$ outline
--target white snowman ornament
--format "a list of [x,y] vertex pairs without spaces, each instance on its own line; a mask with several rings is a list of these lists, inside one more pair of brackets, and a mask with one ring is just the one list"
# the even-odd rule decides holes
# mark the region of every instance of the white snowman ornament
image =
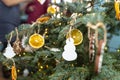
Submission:
[[67,61],[72,61],[76,59],[77,57],[77,53],[75,51],[76,49],[74,44],[74,40],[72,38],[68,38],[66,41],[66,45],[64,47],[64,52],[62,54],[63,59],[65,59]]

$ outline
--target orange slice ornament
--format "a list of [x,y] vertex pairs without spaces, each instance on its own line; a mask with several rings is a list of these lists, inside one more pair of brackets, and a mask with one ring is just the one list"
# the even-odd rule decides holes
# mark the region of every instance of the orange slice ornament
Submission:
[[36,20],[37,23],[42,23],[46,22],[51,18],[49,17],[45,16],[47,17],[41,17]]
[[81,31],[78,29],[73,29],[69,32],[68,33],[66,36],[66,38],[70,38],[69,37],[73,38],[74,42],[74,45],[78,45],[82,43],[83,39],[83,35]]
[[44,45],[45,41],[43,36],[37,33],[34,33],[34,34],[30,36],[29,40],[29,44],[32,48],[36,48],[36,49],[40,48]]
[[54,14],[56,13],[56,8],[51,5],[51,7],[50,5],[47,9],[47,13]]

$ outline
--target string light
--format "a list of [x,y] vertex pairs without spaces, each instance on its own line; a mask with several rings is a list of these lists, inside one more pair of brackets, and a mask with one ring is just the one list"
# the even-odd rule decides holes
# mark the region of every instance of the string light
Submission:
[[50,66],[46,65],[46,69],[47,68]]
[[108,49],[108,47],[106,45],[104,49],[106,52]]
[[117,52],[120,52],[120,49],[118,49]]
[[26,53],[23,53],[23,55],[26,55]]
[[40,66],[41,69],[43,69],[43,66]]
[[20,57],[21,57],[20,53],[19,56]]
[[20,71],[18,68],[17,72],[19,73]]

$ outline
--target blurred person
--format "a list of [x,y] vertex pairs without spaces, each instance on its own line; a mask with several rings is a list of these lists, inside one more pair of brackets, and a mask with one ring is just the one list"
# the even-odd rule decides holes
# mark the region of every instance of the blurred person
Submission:
[[28,15],[27,21],[26,22],[30,24],[32,24],[32,22],[35,22],[37,18],[38,18],[43,15],[46,14],[48,6],[50,2],[50,0],[42,0],[43,2],[42,3],[38,0],[33,0],[33,1],[29,3],[26,7],[25,13]]
[[[30,0],[0,0],[0,50],[1,52],[5,50],[3,49],[5,49],[7,45],[7,41],[5,35],[8,34],[13,30],[14,30],[15,27],[19,27],[18,26],[20,23],[20,13],[19,4],[24,2],[25,3],[32,1]],[[6,67],[5,69],[5,66],[2,66],[2,69],[3,77],[8,78],[12,75],[11,74],[10,69],[9,71]]]
[[19,4],[23,2],[29,2],[32,0],[0,0],[0,51],[3,51],[4,49],[7,45],[7,41],[5,37],[5,35],[9,33],[13,30],[14,30],[14,28],[18,26],[20,23],[20,13]]

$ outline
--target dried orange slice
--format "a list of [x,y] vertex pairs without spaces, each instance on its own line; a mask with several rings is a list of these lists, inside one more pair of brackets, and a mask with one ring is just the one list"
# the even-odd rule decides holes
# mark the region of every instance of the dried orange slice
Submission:
[[36,22],[41,23],[47,22],[50,18],[51,17],[41,17],[37,19]]
[[47,13],[55,14],[56,12],[56,10],[52,5],[47,8]]
[[29,39],[29,45],[34,48],[39,48],[43,46],[45,41],[44,42],[44,37],[39,34],[35,33],[36,34],[31,35]]
[[70,31],[66,36],[66,38],[70,38],[69,37],[73,38],[74,42],[74,45],[78,45],[82,43],[83,39],[83,35],[81,31],[77,29],[74,29]]

